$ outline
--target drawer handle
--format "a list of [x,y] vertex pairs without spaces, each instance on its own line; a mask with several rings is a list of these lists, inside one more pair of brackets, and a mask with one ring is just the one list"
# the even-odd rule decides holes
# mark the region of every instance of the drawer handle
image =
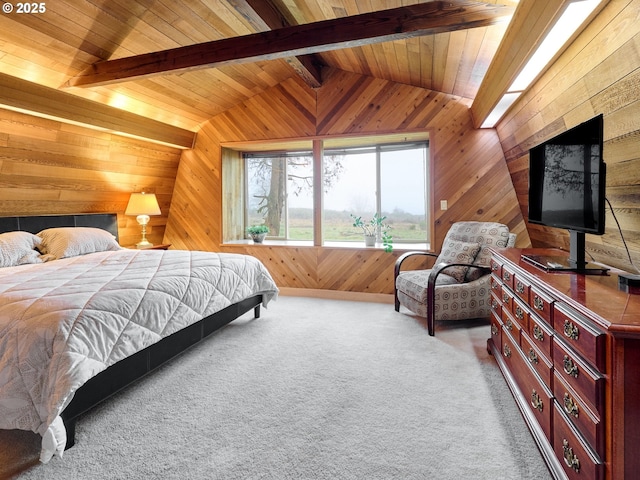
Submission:
[[570,395],[565,391],[564,397],[563,406],[566,413],[576,418],[580,417],[579,416],[579,410],[578,406]]
[[510,283],[511,277],[510,273],[505,271],[504,273],[503,271],[503,280]]
[[534,365],[539,363],[539,359],[535,351],[531,348],[529,351],[528,356],[528,358],[531,364],[535,364]]
[[535,295],[534,298],[534,308],[538,310],[543,311],[545,306],[544,302],[539,296]]
[[537,393],[535,389],[532,390],[531,401],[531,405],[540,412],[543,412],[543,402],[539,395]]
[[573,362],[567,355],[565,355],[563,361],[563,368],[565,373],[575,378],[578,378],[578,367]]
[[518,281],[516,283],[516,289],[517,293],[522,294],[524,294],[525,290],[524,284],[522,282]]
[[492,323],[491,326],[491,331],[493,336],[496,336],[498,333],[498,329],[496,325]]
[[503,355],[508,358],[510,358],[512,353],[511,352],[510,348],[509,347],[505,342],[503,350]]
[[505,327],[510,331],[514,330],[513,329],[513,324],[511,320],[509,319],[507,319],[505,323]]
[[563,453],[565,464],[576,472],[580,472],[580,462],[576,455],[574,455],[573,450],[569,445],[568,439],[563,439]]
[[499,304],[493,297],[492,299],[492,303],[491,305],[494,310],[497,310],[499,306]]
[[533,332],[534,338],[539,341],[542,342],[544,341],[544,333],[542,329],[536,324],[535,326],[534,324]]
[[510,296],[507,294],[509,293],[503,293],[503,303],[507,304],[508,302],[509,304]]
[[579,334],[579,330],[577,326],[568,320],[564,320],[564,335],[568,338],[574,340],[578,340]]
[[498,264],[494,263],[492,263],[491,266],[492,270],[495,271],[499,270],[500,266]]
[[520,320],[523,320],[524,318],[524,312],[520,306],[516,306],[515,313],[516,317]]

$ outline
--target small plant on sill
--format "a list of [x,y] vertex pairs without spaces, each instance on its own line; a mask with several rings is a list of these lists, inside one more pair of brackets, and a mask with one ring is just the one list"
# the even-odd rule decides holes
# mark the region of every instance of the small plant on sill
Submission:
[[375,240],[377,236],[377,232],[380,231],[383,247],[385,252],[391,252],[393,249],[393,238],[389,231],[391,230],[391,226],[384,222],[387,216],[381,216],[376,213],[370,221],[364,221],[361,216],[357,216],[350,214],[353,220],[353,226],[356,227],[361,228],[365,237],[365,243],[367,246],[371,246],[375,245]]
[[269,231],[269,229],[266,225],[262,224],[263,225],[254,225],[250,226],[246,229],[247,233],[252,239],[255,243],[262,243],[262,242]]

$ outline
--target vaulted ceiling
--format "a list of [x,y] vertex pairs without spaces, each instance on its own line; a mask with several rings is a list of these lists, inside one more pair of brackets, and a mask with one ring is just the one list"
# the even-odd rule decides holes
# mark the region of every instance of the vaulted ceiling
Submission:
[[43,12],[17,13],[18,3],[13,3],[14,12],[0,13],[0,71],[5,74],[102,103],[185,129],[194,130],[206,120],[297,74],[313,88],[322,82],[322,68],[331,67],[451,94],[473,100],[503,37],[516,1],[500,0],[434,2],[415,0],[47,0]]

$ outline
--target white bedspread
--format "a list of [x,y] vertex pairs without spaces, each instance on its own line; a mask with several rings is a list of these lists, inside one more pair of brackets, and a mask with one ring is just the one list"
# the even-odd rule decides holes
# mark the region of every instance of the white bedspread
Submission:
[[71,400],[75,391],[89,379],[112,364],[225,307],[259,293],[264,294],[264,306],[276,296],[278,291],[269,273],[261,262],[251,256],[202,252],[147,250],[124,250],[96,253],[34,265],[25,265],[0,269],[0,428],[31,430],[43,435],[41,461],[46,462],[55,454],[62,455],[66,441],[66,435],[59,415]]

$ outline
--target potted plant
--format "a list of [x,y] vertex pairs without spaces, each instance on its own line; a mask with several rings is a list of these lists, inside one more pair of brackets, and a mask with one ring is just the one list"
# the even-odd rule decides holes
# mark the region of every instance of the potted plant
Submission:
[[370,221],[364,221],[361,216],[357,216],[350,214],[353,220],[353,226],[356,227],[361,228],[363,232],[366,246],[375,246],[378,230],[381,236],[383,247],[386,252],[392,252],[392,237],[389,231],[392,227],[388,224],[384,223],[386,216],[381,216],[376,213]]
[[262,243],[264,239],[269,231],[269,229],[266,225],[262,224],[263,225],[253,225],[247,228],[247,233],[255,243]]

